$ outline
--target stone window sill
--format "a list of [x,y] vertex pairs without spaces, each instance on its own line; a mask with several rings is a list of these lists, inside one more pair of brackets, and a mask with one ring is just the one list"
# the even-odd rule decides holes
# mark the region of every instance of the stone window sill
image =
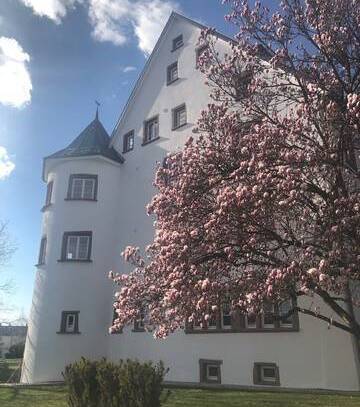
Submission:
[[68,335],[78,335],[82,333],[80,331],[74,332],[70,332],[58,331],[55,333],[59,334]]
[[142,146],[144,146],[151,143],[156,141],[160,139],[160,136],[157,137],[150,140],[144,141],[142,142]]
[[208,329],[201,330],[187,329],[185,330],[185,334],[215,334],[238,333],[278,333],[295,332],[299,332],[299,329],[295,327],[291,327],[293,328],[265,328],[243,329],[212,329],[206,330]]
[[71,263],[92,263],[92,260],[90,259],[59,259],[58,262]]
[[63,200],[68,201],[84,201],[97,202],[97,199],[87,199],[81,198],[77,199],[71,198],[66,198]]
[[185,123],[178,126],[174,127],[172,127],[172,131],[178,130],[179,129],[187,125],[189,123]]
[[179,77],[177,77],[177,78],[170,81],[167,81],[167,86],[171,85],[172,84],[179,80]]

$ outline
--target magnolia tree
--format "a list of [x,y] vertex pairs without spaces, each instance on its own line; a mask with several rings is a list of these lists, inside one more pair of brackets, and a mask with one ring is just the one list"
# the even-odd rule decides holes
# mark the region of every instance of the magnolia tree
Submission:
[[[359,180],[360,78],[360,2],[353,0],[284,0],[278,12],[273,13],[257,2],[252,8],[247,1],[227,1],[231,6],[231,13],[225,18],[238,27],[239,32],[228,54],[218,54],[214,32],[203,32],[199,41],[208,46],[199,61],[199,69],[205,74],[214,101],[201,114],[194,136],[189,139],[181,152],[167,157],[166,165],[158,168],[155,181],[157,193],[148,207],[148,212],[156,217],[155,237],[143,257],[138,248],[127,247],[123,253],[124,259],[135,265],[131,274],[110,274],[119,287],[114,305],[118,316],[111,330],[116,330],[138,318],[143,307],[147,310],[146,322],[157,337],[163,337],[192,321],[205,323],[217,313],[223,301],[229,301],[233,312],[259,312],[264,302],[280,302],[291,299],[294,306],[288,313],[300,312],[317,318],[353,334],[360,339],[360,327],[353,317],[349,287],[356,287],[360,277],[360,199]],[[324,306],[302,306],[301,296],[311,296],[321,300],[313,302]]]

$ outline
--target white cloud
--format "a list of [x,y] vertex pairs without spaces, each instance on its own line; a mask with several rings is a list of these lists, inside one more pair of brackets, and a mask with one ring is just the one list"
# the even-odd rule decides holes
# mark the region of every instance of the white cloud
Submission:
[[62,18],[65,17],[68,9],[74,8],[76,3],[82,3],[84,0],[20,0],[24,5],[32,9],[34,13],[42,17],[46,17],[56,22],[56,23],[60,23]]
[[0,147],[0,180],[2,180],[8,177],[15,168],[15,165],[11,160],[5,147],[1,146]]
[[139,47],[145,54],[149,54],[152,50],[170,14],[173,9],[178,9],[178,5],[171,0],[89,0],[89,13],[90,21],[93,26],[93,37],[99,41],[109,41],[116,45],[122,45],[126,43],[131,31],[136,35]]
[[111,42],[116,45],[124,45],[128,40],[131,35],[135,34],[139,47],[145,54],[149,54],[152,50],[172,10],[180,9],[175,0],[19,0],[26,6],[32,9],[34,13],[40,16],[44,16],[59,24],[66,15],[68,10],[73,8],[78,4],[83,4],[88,7],[89,18],[93,28],[92,34],[95,39],[102,42]]
[[0,103],[19,108],[31,101],[31,97],[32,85],[30,75],[27,66],[27,64],[30,59],[29,55],[25,53],[20,44],[14,38],[0,37]]
[[122,72],[124,73],[128,73],[136,70],[137,68],[133,66],[126,66],[122,68]]

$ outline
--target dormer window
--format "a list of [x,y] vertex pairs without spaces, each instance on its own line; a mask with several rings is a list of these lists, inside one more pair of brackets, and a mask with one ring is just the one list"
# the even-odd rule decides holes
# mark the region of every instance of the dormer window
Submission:
[[133,150],[134,146],[134,130],[131,130],[131,131],[127,133],[124,135],[123,144],[123,153],[129,152],[129,151]]
[[177,37],[173,39],[172,44],[172,51],[174,51],[183,46],[183,37],[184,36],[181,35],[177,36]]
[[91,261],[92,231],[86,231],[84,232],[65,232],[63,236],[61,259],[60,261]]
[[89,200],[95,201],[97,198],[97,186],[98,182],[97,175],[81,174],[72,174],[70,177],[69,182],[67,200]]

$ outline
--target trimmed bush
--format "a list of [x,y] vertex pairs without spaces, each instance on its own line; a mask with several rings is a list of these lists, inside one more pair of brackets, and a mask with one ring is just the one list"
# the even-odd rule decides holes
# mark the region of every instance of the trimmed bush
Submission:
[[162,362],[155,365],[151,362],[141,363],[133,360],[121,361],[117,364],[109,362],[105,359],[98,361],[92,361],[82,358],[81,360],[66,367],[65,371],[63,374],[69,392],[68,397],[68,407],[159,407],[163,403],[169,394],[163,395],[163,380],[167,371]]

